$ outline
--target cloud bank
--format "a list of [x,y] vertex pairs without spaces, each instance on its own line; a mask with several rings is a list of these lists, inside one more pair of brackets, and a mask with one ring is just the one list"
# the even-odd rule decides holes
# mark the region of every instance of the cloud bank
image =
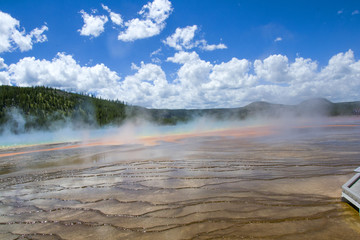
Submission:
[[103,64],[97,64],[91,67],[79,65],[70,54],[60,53],[50,61],[26,57],[13,64],[8,65],[0,58],[0,83],[21,86],[44,85],[66,90],[91,93],[109,99],[119,99],[135,105],[139,105],[153,108],[201,108],[224,107],[239,107],[254,101],[266,101],[278,103],[295,103],[313,97],[324,97],[333,101],[352,101],[357,99],[360,91],[360,61],[356,60],[352,49],[346,52],[339,53],[330,58],[327,65],[321,68],[315,60],[298,57],[291,62],[285,55],[271,55],[265,58],[252,61],[234,57],[228,61],[216,64],[203,60],[195,51],[191,52],[180,51],[167,59],[168,64],[174,64],[178,66],[174,79],[170,79],[159,64],[141,62],[139,65],[133,64],[132,68],[135,73],[121,79],[117,73],[111,70]]
[[1,73],[8,74],[10,83],[17,86],[49,86],[70,91],[96,93],[100,95],[104,94],[103,89],[111,86],[117,83],[116,81],[120,79],[116,73],[112,71],[103,64],[98,64],[91,67],[81,66],[75,61],[71,55],[67,55],[63,53],[58,53],[57,56],[50,61],[46,60],[39,60],[32,57],[25,57],[15,64],[12,64],[5,69],[8,70]]

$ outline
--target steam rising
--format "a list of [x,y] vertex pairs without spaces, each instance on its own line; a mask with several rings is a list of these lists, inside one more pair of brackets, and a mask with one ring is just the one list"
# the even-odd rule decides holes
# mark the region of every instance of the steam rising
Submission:
[[[242,108],[232,109],[182,110],[155,110],[139,108],[127,108],[128,119],[119,126],[111,125],[104,127],[99,127],[91,116],[95,116],[91,106],[87,106],[89,110],[87,119],[74,117],[51,122],[46,131],[29,128],[29,123],[39,121],[16,108],[10,108],[6,113],[6,122],[2,126],[2,133],[0,141],[0,147],[68,142],[98,142],[102,144],[155,144],[160,141],[173,141],[188,137],[205,136],[239,136],[243,137],[273,135],[289,138],[293,138],[295,132],[303,132],[307,128],[314,128],[306,134],[311,134],[317,131],[321,131],[321,126],[346,121],[344,117],[328,118],[333,112],[351,113],[351,108],[342,108],[349,112],[346,112],[335,104],[323,99],[313,99],[294,106],[256,102]],[[179,122],[175,125],[161,125],[158,120],[167,115],[178,117],[184,117],[186,121]]]
[[23,145],[28,145],[45,144],[67,142],[77,142],[86,143],[95,142],[99,144],[110,145],[137,144],[153,145],[163,141],[176,141],[190,137],[199,137],[203,136],[210,137],[260,137],[262,140],[269,139],[270,134],[273,140],[280,137],[290,139],[295,138],[300,134],[304,133],[313,135],[322,130],[322,126],[341,124],[345,124],[349,120],[354,121],[354,118],[346,118],[342,117],[332,118],[321,117],[303,118],[299,118],[285,114],[279,117],[264,117],[264,115],[258,115],[246,120],[233,120],[235,119],[221,120],[210,117],[198,117],[186,123],[182,123],[172,126],[162,126],[143,119],[129,120],[124,123],[120,126],[110,126],[99,128],[95,128],[88,125],[84,125],[80,127],[71,123],[66,124],[62,123],[58,126],[54,125],[51,131],[34,131],[17,134],[13,133],[9,130],[15,128],[19,131],[24,129],[24,117],[16,110],[11,111],[13,121],[8,124],[0,139],[0,147],[9,147]]

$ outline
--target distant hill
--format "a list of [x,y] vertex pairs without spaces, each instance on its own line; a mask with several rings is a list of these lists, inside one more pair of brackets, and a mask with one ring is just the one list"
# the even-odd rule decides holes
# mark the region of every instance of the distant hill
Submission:
[[186,110],[155,109],[151,111],[152,119],[161,119],[166,118],[170,123],[170,119],[187,121],[196,117],[210,117],[221,120],[230,119],[244,119],[252,117],[257,117],[278,118],[286,116],[301,117],[330,116],[341,116],[360,115],[360,101],[352,102],[333,103],[324,98],[317,98],[304,101],[297,105],[290,105],[276,104],[265,102],[254,102],[243,107],[235,108],[208,109]]
[[254,102],[243,107],[235,108],[201,109],[178,109],[174,110],[168,109],[149,109],[137,106],[131,106],[119,101],[113,101],[105,100],[82,94],[72,93],[46,87],[24,87],[0,86],[0,134],[7,130],[14,133],[19,133],[34,130],[53,130],[70,124],[73,128],[90,127],[100,127],[106,125],[120,125],[126,120],[133,121],[144,120],[163,125],[171,125],[192,120],[198,117],[208,117],[219,120],[238,119],[243,119],[255,117],[278,118],[285,116],[291,116],[295,117],[304,116],[308,117],[317,116],[336,116],[360,114],[360,101],[354,102],[333,103],[324,98],[319,98],[307,100],[297,105],[292,105],[274,104],[266,102]]

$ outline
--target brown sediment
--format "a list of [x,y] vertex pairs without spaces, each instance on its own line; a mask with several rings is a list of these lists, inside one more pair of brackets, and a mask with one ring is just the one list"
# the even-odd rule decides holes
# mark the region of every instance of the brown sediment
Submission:
[[217,130],[198,132],[187,133],[179,134],[172,134],[159,136],[147,137],[141,137],[139,140],[147,145],[156,145],[160,141],[171,142],[175,142],[185,138],[206,137],[216,136],[217,137],[257,137],[269,135],[275,132],[269,127],[243,127],[241,128],[237,128]]
[[10,169],[0,174],[0,239],[219,239],[359,239],[360,223],[358,213],[340,200],[341,186],[353,175],[352,170],[358,166],[360,157],[360,136],[353,133],[360,131],[357,124],[345,128],[335,128],[329,124],[329,128],[314,135],[309,133],[272,138],[276,134],[273,129],[265,127],[227,130],[179,135],[163,136],[156,138],[144,137],[143,142],[152,146],[134,146],[116,145],[114,140],[93,142],[88,145],[74,144],[72,148],[60,148],[28,154],[5,156],[0,159],[0,167]]

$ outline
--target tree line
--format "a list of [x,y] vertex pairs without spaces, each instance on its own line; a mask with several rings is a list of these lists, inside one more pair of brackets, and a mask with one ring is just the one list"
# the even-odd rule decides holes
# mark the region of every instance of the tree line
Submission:
[[83,94],[71,93],[60,90],[47,87],[26,87],[0,86],[0,133],[7,129],[14,132],[28,131],[34,129],[48,130],[54,127],[69,123],[81,126],[85,125],[90,126],[102,126],[110,124],[121,124],[126,117],[126,109],[127,105],[124,102],[116,100],[105,100]]

